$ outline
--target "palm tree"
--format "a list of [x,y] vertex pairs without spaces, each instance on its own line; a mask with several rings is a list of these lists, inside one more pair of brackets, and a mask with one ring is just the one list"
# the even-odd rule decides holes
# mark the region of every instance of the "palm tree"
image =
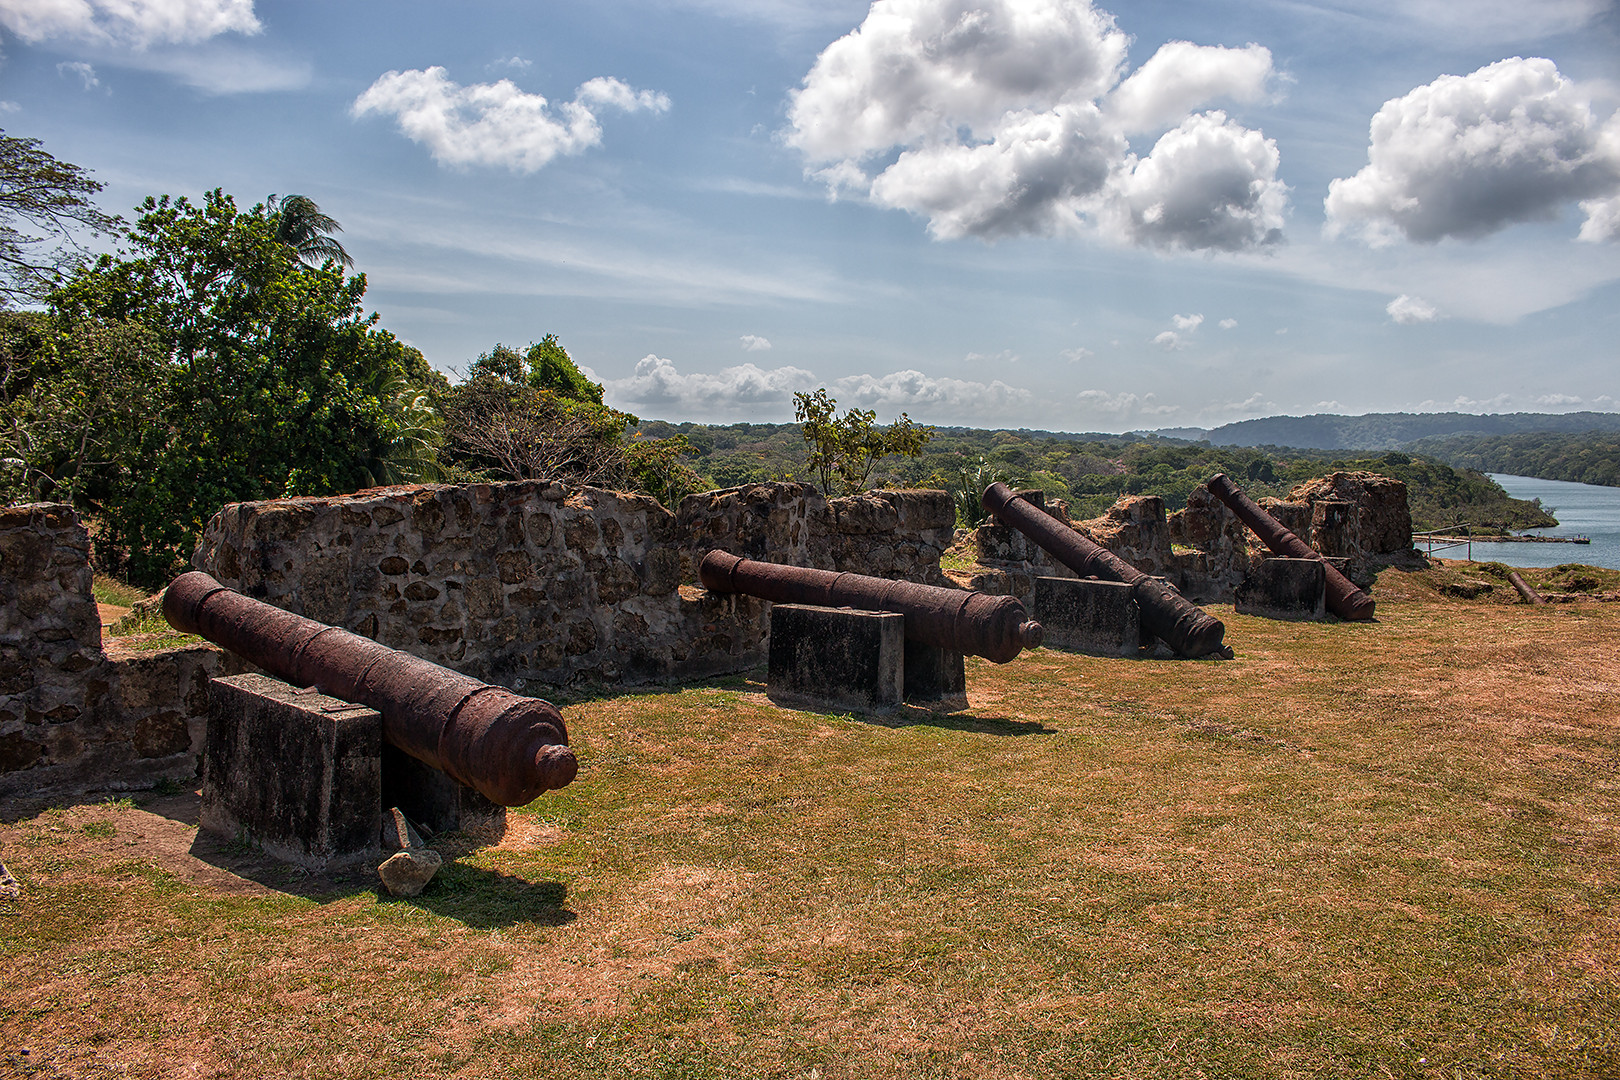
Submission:
[[353,260],[341,243],[329,234],[343,231],[336,220],[322,212],[316,203],[306,195],[295,194],[282,197],[272,194],[267,201],[267,207],[274,222],[276,240],[290,247],[303,262],[316,267],[331,259],[347,268],[352,268]]

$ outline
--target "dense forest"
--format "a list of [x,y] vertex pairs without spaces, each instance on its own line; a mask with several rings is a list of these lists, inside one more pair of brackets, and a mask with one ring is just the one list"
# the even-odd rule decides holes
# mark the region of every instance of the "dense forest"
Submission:
[[1331,414],[1269,417],[1236,422],[1201,433],[1212,444],[1236,446],[1272,445],[1334,450],[1411,450],[1416,440],[1452,435],[1507,435],[1529,432],[1581,433],[1594,430],[1620,434],[1620,414],[1592,412],[1557,414],[1534,413],[1476,414],[1454,413],[1371,413],[1359,416]]
[[[871,480],[873,486],[932,486],[966,495],[996,479],[1044,490],[1049,496],[1066,500],[1075,518],[1097,516],[1123,494],[1153,493],[1162,496],[1169,511],[1184,507],[1190,492],[1218,471],[1232,475],[1253,497],[1284,496],[1295,483],[1336,470],[1368,470],[1390,475],[1407,482],[1416,527],[1425,530],[1467,522],[1485,531],[1546,527],[1557,523],[1535,503],[1512,499],[1488,477],[1428,458],[1396,452],[1363,456],[1276,447],[1236,448],[1147,436],[1065,436],[1046,432],[937,428],[917,458],[884,458]],[[645,437],[684,438],[691,451],[687,463],[707,486],[721,487],[774,479],[803,479],[807,452],[797,424],[676,425],[654,420],[638,428]]]
[[1424,439],[1412,444],[1411,450],[1461,468],[1488,472],[1608,486],[1620,486],[1620,434],[1589,430],[1584,433],[1539,432],[1508,435],[1457,435]]

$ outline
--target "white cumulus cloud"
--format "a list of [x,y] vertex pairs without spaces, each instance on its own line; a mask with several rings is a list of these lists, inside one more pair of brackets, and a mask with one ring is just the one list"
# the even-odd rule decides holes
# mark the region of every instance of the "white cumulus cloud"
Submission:
[[1579,396],[1560,393],[1553,393],[1540,396],[1533,399],[1534,404],[1545,406],[1559,407],[1571,405],[1578,405],[1583,403],[1583,398]]
[[742,347],[745,351],[764,351],[772,348],[772,343],[765,337],[749,334],[751,335],[743,335],[740,339]]
[[1219,98],[1249,103],[1264,98],[1273,72],[1270,51],[1254,43],[1241,49],[1201,46],[1183,40],[1166,43],[1107,97],[1108,116],[1127,132],[1144,132],[1177,126],[1187,114]]
[[1512,57],[1484,67],[1466,76],[1444,76],[1384,104],[1371,121],[1368,165],[1352,177],[1332,180],[1325,203],[1329,234],[1356,232],[1376,246],[1400,237],[1419,242],[1482,237],[1516,223],[1554,219],[1569,203],[1579,201],[1587,214],[1583,240],[1615,239],[1620,198],[1620,113],[1603,124],[1594,113],[1590,94],[1564,77],[1550,59]]
[[1026,413],[1036,397],[1029,391],[995,379],[987,383],[946,377],[931,377],[913,368],[880,376],[865,374],[836,379],[830,388],[842,406],[855,405],[889,415],[900,411],[925,410],[937,415],[1003,417]]
[[69,38],[101,45],[126,47],[141,50],[153,45],[196,43],[227,33],[257,34],[261,29],[251,0],[0,0],[0,25],[31,44],[50,38]]
[[[1270,52],[1257,44],[1234,49],[1171,41],[1123,81],[1128,40],[1111,14],[1084,0],[876,0],[860,26],[824,49],[791,100],[784,141],[804,154],[807,173],[828,183],[829,191],[867,197],[876,205],[921,215],[936,238],[1057,235],[1095,226],[1121,242],[1172,249],[1238,250],[1277,240],[1286,202],[1275,143],[1217,113],[1193,112],[1217,100],[1252,101],[1263,96],[1273,72]],[[1128,136],[1168,130],[1144,158],[1132,153]]]
[[1182,315],[1178,314],[1172,316],[1172,322],[1176,329],[1184,331],[1194,331],[1204,322],[1204,316],[1200,314],[1192,314]]
[[1132,159],[1117,177],[1116,196],[1101,212],[1107,230],[1137,244],[1160,247],[1236,251],[1280,242],[1286,207],[1287,187],[1275,177],[1280,158],[1275,142],[1228,119],[1221,111],[1191,115],[1177,128],[1163,135],[1146,159]]
[[1225,318],[1219,321],[1218,325],[1220,329],[1227,330],[1235,328],[1238,324],[1236,318]]
[[617,404],[658,406],[670,410],[670,415],[725,415],[739,413],[756,413],[761,409],[791,403],[793,392],[810,388],[814,382],[813,373],[790,366],[767,370],[750,363],[723,369],[717,373],[681,373],[672,360],[650,354],[637,362],[631,377],[602,380],[606,397]]
[[597,112],[604,108],[637,111],[667,112],[671,100],[662,93],[636,90],[616,78],[592,78],[577,89],[574,100],[553,107],[544,96],[524,92],[509,80],[463,87],[449,79],[444,68],[435,66],[424,70],[388,71],[355,100],[350,111],[358,117],[374,112],[394,116],[403,134],[427,146],[434,158],[444,164],[502,166],[518,172],[538,171],[558,155],[573,155],[600,144],[603,134]]
[[1386,313],[1399,325],[1409,325],[1432,322],[1439,318],[1439,312],[1435,306],[1422,298],[1401,293],[1386,306]]
[[1077,363],[1089,359],[1095,355],[1094,351],[1090,349],[1082,347],[1076,347],[1076,348],[1064,350],[1059,354],[1071,363]]

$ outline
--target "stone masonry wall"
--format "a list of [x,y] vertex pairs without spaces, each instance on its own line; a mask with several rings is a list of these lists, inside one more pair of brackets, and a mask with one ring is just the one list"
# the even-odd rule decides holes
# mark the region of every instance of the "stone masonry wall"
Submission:
[[83,789],[145,787],[161,777],[193,775],[204,737],[207,676],[242,670],[235,659],[208,645],[137,653],[112,644],[105,652],[92,587],[88,534],[70,506],[34,503],[0,510],[0,797]]
[[649,497],[561,483],[532,481],[454,486],[429,485],[379,489],[342,497],[290,499],[228,505],[208,525],[193,563],[235,589],[307,617],[340,626],[482,679],[517,688],[577,682],[630,683],[740,671],[764,662],[769,606],[748,598],[715,595],[696,587],[698,560],[716,547],[752,558],[940,582],[939,557],[949,541],[953,514],[944,492],[881,492],[828,501],[807,484],[755,484],[687,497],[673,514]]

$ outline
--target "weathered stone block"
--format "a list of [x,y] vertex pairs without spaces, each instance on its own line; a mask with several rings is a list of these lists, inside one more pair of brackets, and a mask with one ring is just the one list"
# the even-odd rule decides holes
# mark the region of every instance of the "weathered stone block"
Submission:
[[958,711],[968,707],[965,672],[965,660],[963,654],[909,639],[904,642],[903,677],[903,697],[905,702],[944,712]]
[[1270,558],[1262,560],[1235,590],[1235,609],[1240,613],[1287,620],[1319,620],[1325,617],[1325,565],[1318,559]]
[[229,839],[247,838],[278,859],[314,868],[380,856],[382,766],[380,714],[313,691],[302,691],[264,675],[241,675],[213,680],[205,750],[200,827]]
[[829,708],[886,709],[899,705],[904,698],[904,615],[790,604],[776,604],[771,607],[767,695],[785,702],[807,702]]
[[1051,577],[1039,577],[1035,579],[1033,616],[1045,630],[1044,644],[1049,647],[1099,656],[1135,656],[1141,644],[1139,611],[1132,586],[1121,582]]

